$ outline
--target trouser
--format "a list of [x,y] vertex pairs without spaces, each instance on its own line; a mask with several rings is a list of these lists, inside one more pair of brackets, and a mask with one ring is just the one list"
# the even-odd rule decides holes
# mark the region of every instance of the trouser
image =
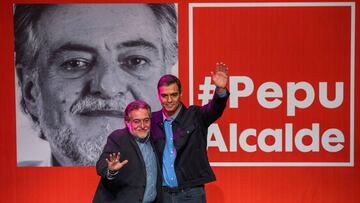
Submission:
[[206,196],[205,191],[203,186],[199,186],[197,187],[188,188],[182,189],[176,189],[165,187],[163,187],[163,191],[162,192],[164,203],[206,203]]

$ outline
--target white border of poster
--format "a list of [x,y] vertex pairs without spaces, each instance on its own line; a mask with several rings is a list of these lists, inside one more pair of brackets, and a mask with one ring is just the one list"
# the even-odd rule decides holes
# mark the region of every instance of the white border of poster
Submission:
[[354,110],[355,95],[354,91],[355,87],[355,16],[356,10],[355,2],[292,2],[272,3],[267,3],[190,3],[189,6],[189,104],[192,105],[194,101],[193,59],[193,9],[197,7],[351,7],[351,24],[350,65],[350,136],[350,153],[349,162],[210,162],[211,166],[235,167],[240,166],[265,166],[263,167],[271,166],[280,167],[284,166],[289,167],[309,167],[313,166],[324,167],[334,166],[341,167],[354,167],[354,116],[355,108]]

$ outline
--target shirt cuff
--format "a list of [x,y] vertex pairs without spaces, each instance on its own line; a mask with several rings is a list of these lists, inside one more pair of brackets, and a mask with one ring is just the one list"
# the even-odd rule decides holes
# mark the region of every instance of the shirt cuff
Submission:
[[216,94],[220,97],[218,98],[223,98],[227,96],[227,90],[226,90],[221,93],[218,93],[215,89]]
[[118,173],[118,171],[114,172],[116,173],[111,173],[109,169],[107,169],[106,178],[109,180],[111,180],[115,178]]

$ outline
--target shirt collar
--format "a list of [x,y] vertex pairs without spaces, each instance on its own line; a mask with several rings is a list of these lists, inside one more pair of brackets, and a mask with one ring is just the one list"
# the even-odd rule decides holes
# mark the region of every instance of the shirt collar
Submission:
[[148,135],[146,137],[142,138],[135,136],[134,137],[135,140],[139,143],[147,143],[150,137],[148,133]]

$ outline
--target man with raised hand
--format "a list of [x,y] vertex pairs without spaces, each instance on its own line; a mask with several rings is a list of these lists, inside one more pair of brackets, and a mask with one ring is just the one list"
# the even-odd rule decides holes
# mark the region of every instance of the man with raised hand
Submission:
[[222,63],[216,63],[216,72],[212,73],[212,79],[216,87],[213,99],[207,104],[203,106],[195,106],[186,107],[181,101],[182,90],[180,80],[176,77],[172,75],[165,75],[160,78],[157,86],[159,99],[163,109],[152,114],[152,120],[151,137],[154,143],[162,168],[163,181],[162,182],[162,192],[165,203],[174,203],[178,202],[185,203],[199,203],[206,202],[206,197],[204,188],[204,184],[210,182],[215,181],[215,176],[210,166],[207,155],[207,137],[208,127],[220,117],[225,109],[229,94],[226,88],[228,80],[228,69],[226,65]]
[[151,111],[150,106],[143,101],[137,100],[129,104],[125,111],[125,121],[126,127],[115,131],[110,134],[103,151],[96,165],[97,172],[101,179],[94,197],[93,203],[106,203],[110,202],[125,203],[132,203],[139,202],[144,203],[161,202],[161,174],[159,165],[150,139]]

